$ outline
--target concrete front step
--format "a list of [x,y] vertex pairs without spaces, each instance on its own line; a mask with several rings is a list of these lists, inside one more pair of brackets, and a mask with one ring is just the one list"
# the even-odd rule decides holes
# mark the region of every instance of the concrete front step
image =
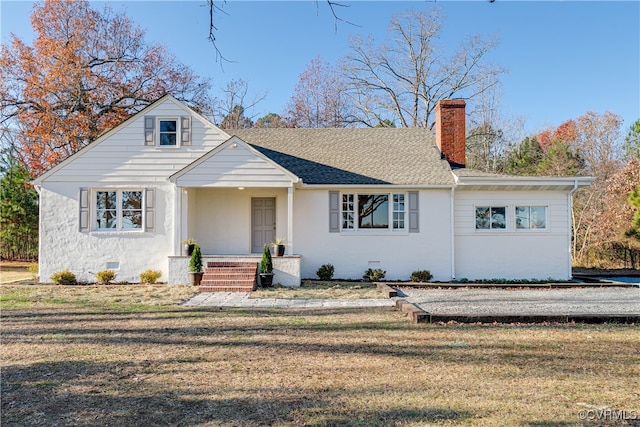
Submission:
[[257,274],[258,266],[257,262],[225,261],[217,261],[215,262],[208,262],[199,290],[202,292],[249,292],[254,290],[257,282]]

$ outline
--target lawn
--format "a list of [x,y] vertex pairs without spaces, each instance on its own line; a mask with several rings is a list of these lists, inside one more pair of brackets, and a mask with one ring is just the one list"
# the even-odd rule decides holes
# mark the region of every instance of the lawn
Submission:
[[576,324],[514,325],[410,324],[401,313],[388,309],[362,310],[256,310],[185,308],[176,305],[194,292],[191,288],[151,286],[107,287],[1,286],[1,374],[2,426],[107,426],[170,425],[193,426],[523,426],[640,425],[639,420],[616,421],[580,420],[582,413],[595,419],[605,406],[629,417],[640,413],[640,327],[631,325],[588,325]]

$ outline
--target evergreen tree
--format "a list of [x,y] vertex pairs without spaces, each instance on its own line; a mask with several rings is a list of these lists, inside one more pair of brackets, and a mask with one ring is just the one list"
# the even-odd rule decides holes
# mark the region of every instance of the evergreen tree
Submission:
[[5,259],[36,259],[38,252],[38,194],[29,183],[31,177],[25,167],[10,157],[7,164],[0,169],[2,176],[0,180],[0,256]]

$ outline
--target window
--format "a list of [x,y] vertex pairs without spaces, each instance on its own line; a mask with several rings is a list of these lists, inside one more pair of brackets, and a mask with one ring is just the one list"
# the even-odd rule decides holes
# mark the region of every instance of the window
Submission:
[[142,205],[143,195],[143,191],[119,191],[96,191],[95,229],[105,231],[110,230],[117,231],[140,230],[143,226],[143,209]]
[[480,230],[493,229],[506,229],[506,207],[476,207],[475,213],[476,225],[476,229]]
[[159,134],[158,132],[160,146],[177,146],[178,138],[178,121],[175,119],[160,119],[158,123]]
[[341,208],[342,230],[406,230],[406,225],[405,217],[406,213],[406,198],[405,194],[400,193],[398,194],[343,194]]
[[515,208],[516,218],[516,229],[546,229],[547,208],[544,206],[518,206]]
[[374,228],[376,229],[389,227],[389,209],[388,200],[389,196],[386,194],[375,194],[371,195],[358,195],[358,226],[360,229],[367,228]]
[[393,194],[393,229],[405,229],[405,194]]
[[355,222],[354,221],[354,194],[343,194],[342,197],[342,229],[354,229]]

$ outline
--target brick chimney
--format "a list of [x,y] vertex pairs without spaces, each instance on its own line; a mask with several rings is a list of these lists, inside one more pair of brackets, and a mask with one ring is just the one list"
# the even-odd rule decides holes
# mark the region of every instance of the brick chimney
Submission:
[[436,143],[440,151],[446,158],[452,167],[465,167],[466,136],[465,129],[465,106],[466,104],[464,100],[442,100],[436,106],[435,111]]

